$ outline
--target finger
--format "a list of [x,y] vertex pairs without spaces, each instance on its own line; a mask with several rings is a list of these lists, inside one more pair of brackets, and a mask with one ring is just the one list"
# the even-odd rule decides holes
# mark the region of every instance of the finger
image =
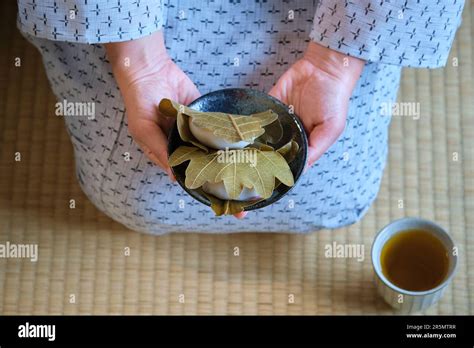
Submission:
[[167,151],[168,141],[162,129],[158,125],[151,121],[149,122],[144,122],[140,129],[140,136],[138,140],[140,142],[149,149],[149,151],[153,154],[154,162],[158,164],[170,177],[173,175],[170,167],[168,161],[168,153]]
[[[165,165],[160,162],[160,161],[148,147],[142,143],[137,141],[137,142],[144,153],[153,163],[163,169],[164,167],[165,169]],[[176,182],[176,179],[174,175],[171,170],[171,172],[167,173],[169,177],[172,182]]]
[[172,182],[176,182],[176,178],[171,170],[169,173],[167,173],[169,177]]
[[309,167],[313,165],[330,147],[338,138],[344,129],[345,123],[337,121],[331,119],[314,127],[309,136],[308,157],[307,162]]
[[237,219],[241,219],[245,218],[245,216],[249,213],[247,212],[244,211],[237,213],[232,216],[236,217]]
[[138,141],[137,142],[138,144],[144,153],[152,162],[160,167],[164,167],[164,164],[160,162],[160,161],[146,145]]
[[186,93],[186,94],[184,97],[183,101],[179,101],[181,102],[185,105],[187,105],[189,104],[201,96],[201,94],[195,85],[190,80],[190,86],[187,86]]
[[[307,160],[306,164],[303,170],[303,174],[305,174],[317,160],[319,158],[316,158],[317,154],[314,153],[316,152],[314,148],[308,147]],[[317,159],[314,159],[315,158]]]
[[[189,85],[186,87],[184,96],[177,96],[176,101],[184,105],[188,105],[195,100],[201,96],[201,94],[195,85],[189,80]],[[176,120],[175,118],[168,117],[164,115],[158,111],[159,116],[158,123],[165,131],[167,133],[169,132]],[[157,105],[162,101],[160,99]]]
[[276,82],[278,83],[274,86],[272,88],[268,94],[279,100],[283,102],[285,102],[283,99],[282,90],[280,86],[281,84],[280,82]]

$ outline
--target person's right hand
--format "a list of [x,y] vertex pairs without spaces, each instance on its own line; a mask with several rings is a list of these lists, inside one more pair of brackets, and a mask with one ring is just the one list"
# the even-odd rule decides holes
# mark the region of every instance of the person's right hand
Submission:
[[[168,161],[167,148],[167,134],[175,119],[168,119],[159,113],[158,106],[161,99],[168,98],[182,104],[187,105],[200,96],[198,89],[185,73],[171,60],[166,51],[162,32],[160,31],[147,37],[125,42],[105,44],[107,54],[112,66],[114,75],[123,97],[127,113],[129,132],[150,160],[166,171],[172,180],[174,180]],[[233,215],[238,218],[242,218],[247,214],[244,212]]]
[[148,158],[167,172],[170,178],[174,179],[168,162],[167,147],[167,134],[174,120],[166,118],[158,112],[158,103],[165,97],[186,105],[200,96],[198,89],[185,73],[171,60],[166,51],[162,30],[151,35],[140,39],[124,42],[106,44],[107,54],[112,65],[113,71],[125,103],[127,115],[129,132]]

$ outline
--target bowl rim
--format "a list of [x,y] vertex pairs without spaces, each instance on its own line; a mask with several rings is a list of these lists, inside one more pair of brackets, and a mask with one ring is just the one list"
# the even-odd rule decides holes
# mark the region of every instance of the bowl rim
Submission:
[[[418,229],[426,231],[437,231],[432,233],[436,238],[441,239],[440,235],[443,235],[449,242],[453,246],[457,246],[451,234],[441,225],[434,221],[419,217],[411,216],[407,216],[392,221],[388,223],[378,231],[373,239],[370,253],[371,257],[372,268],[374,269],[375,276],[379,278],[382,283],[393,291],[403,295],[414,296],[426,296],[437,292],[449,285],[457,272],[458,266],[458,257],[457,255],[452,258],[450,258],[451,268],[446,276],[441,283],[431,289],[419,291],[409,290],[400,287],[396,285],[386,277],[382,270],[380,258],[383,247],[391,238],[400,233],[406,232],[406,230],[400,228],[399,226],[405,223],[412,223]],[[392,235],[377,249],[378,243],[385,234],[390,233],[390,229],[395,229]],[[414,229],[415,227],[410,227]]]
[[[303,166],[299,166],[294,174],[294,185],[290,187],[282,194],[270,202],[271,196],[266,199],[258,201],[244,208],[244,211],[250,211],[266,207],[278,201],[294,189],[303,174],[307,164],[307,155],[308,141],[304,126],[296,113],[292,113],[289,111],[289,107],[278,99],[260,90],[248,88],[226,88],[212,91],[202,95],[187,105],[188,107],[192,108],[192,105],[197,103],[201,100],[215,94],[226,92],[237,92],[241,91],[246,93],[250,91],[253,93],[259,94],[263,97],[268,98],[274,103],[286,110],[292,121],[296,123],[297,128],[301,130],[303,144],[302,149],[307,151],[301,151],[302,159],[304,164]],[[211,205],[209,200],[204,200],[201,196],[197,194],[196,190],[188,189],[181,181],[176,178],[176,182],[180,185],[182,189],[194,199],[207,206],[210,207]],[[177,124],[175,121],[168,135],[168,159],[170,155],[171,143],[171,137],[177,130]],[[176,173],[174,167],[171,167],[171,171],[176,177]]]

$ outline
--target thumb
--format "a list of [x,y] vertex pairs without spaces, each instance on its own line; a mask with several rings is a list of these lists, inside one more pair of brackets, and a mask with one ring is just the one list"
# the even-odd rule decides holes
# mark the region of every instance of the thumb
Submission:
[[283,95],[280,81],[278,81],[276,85],[272,87],[268,94],[273,97],[285,103],[285,102],[283,99]]
[[[171,169],[168,162],[168,141],[166,136],[161,127],[152,121],[148,122],[142,121],[137,141],[142,148],[150,159],[157,164],[171,177],[173,177]],[[148,152],[152,154],[146,153]]]
[[307,166],[309,167],[313,165],[336,141],[343,131],[345,127],[345,121],[335,118],[331,118],[316,126],[311,130],[309,137],[308,155]]
[[196,99],[200,97],[201,95],[195,84],[190,81],[188,82],[190,82],[186,90],[185,95],[182,102],[184,105],[188,105]]

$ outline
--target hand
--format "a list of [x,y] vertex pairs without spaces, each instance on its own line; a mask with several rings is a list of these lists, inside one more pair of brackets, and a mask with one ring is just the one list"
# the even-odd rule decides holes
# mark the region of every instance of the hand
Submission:
[[170,177],[174,180],[168,161],[167,148],[167,134],[174,120],[166,118],[158,112],[158,103],[165,97],[186,105],[200,96],[198,89],[183,71],[171,60],[166,51],[162,32],[158,31],[151,35],[140,39],[125,42],[106,44],[107,53],[112,65],[113,71],[125,103],[127,114],[129,132],[148,158],[167,172]]
[[307,168],[320,158],[338,138],[344,130],[350,97],[363,69],[365,61],[354,58],[314,43],[310,43],[303,57],[293,64],[281,77],[269,93],[286,104],[294,106],[294,112],[300,117],[308,136],[309,143]]
[[[167,148],[167,134],[174,120],[168,119],[157,111],[160,99],[167,98],[186,105],[200,96],[198,89],[183,71],[171,60],[166,51],[162,32],[160,31],[149,36],[136,40],[126,42],[106,44],[107,53],[110,61],[127,110],[129,132],[150,160],[166,171],[172,180],[174,180],[168,161]],[[237,218],[245,218],[246,212],[235,214]]]

